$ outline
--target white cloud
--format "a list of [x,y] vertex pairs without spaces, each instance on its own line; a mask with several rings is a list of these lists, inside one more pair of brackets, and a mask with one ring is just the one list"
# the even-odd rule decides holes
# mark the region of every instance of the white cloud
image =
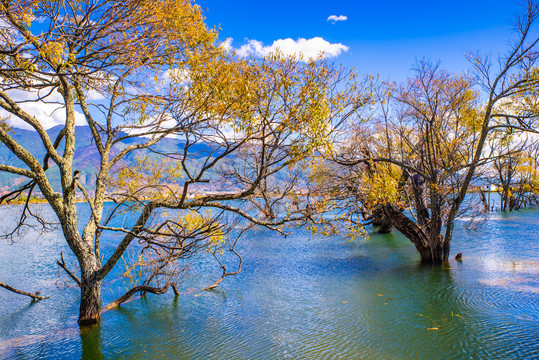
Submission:
[[[300,38],[296,40],[291,39],[291,38],[275,40],[272,45],[266,46],[261,42],[256,40],[249,40],[247,44],[242,45],[237,51],[238,55],[243,56],[253,55],[258,56],[265,56],[269,54],[274,53],[278,50],[286,56],[303,56],[304,60],[315,58],[321,55],[325,58],[337,57],[342,53],[347,51],[350,48],[340,43],[331,43],[320,37],[315,37],[310,39]],[[229,43],[231,43],[231,38]]]
[[[8,92],[11,98],[18,103],[19,106],[29,114],[37,119],[42,125],[46,129],[65,124],[65,109],[61,104],[62,99],[60,94],[54,91],[43,100],[37,100],[38,96],[38,92],[32,91],[13,90]],[[0,110],[0,116],[4,117],[8,117],[8,123],[12,126],[23,129],[32,130],[32,127],[17,117],[3,110]],[[75,112],[75,122],[77,126],[88,125],[83,113]]]
[[91,90],[88,90],[86,96],[88,97],[85,99],[93,101],[100,100],[104,100],[105,98],[105,97],[102,93],[97,90],[93,89],[89,89]]
[[237,48],[237,53],[241,56],[255,55],[259,56],[263,56],[267,55],[270,51],[269,52],[269,47],[264,47],[263,43],[261,41],[253,40],[249,40],[246,44],[242,45],[238,50]]
[[226,51],[228,51],[232,50],[232,44],[233,38],[229,37],[230,38],[227,38],[221,43],[218,45],[221,47]]
[[338,15],[340,16],[334,15],[332,15],[327,18],[327,21],[332,21],[334,23],[340,21],[346,21],[348,19],[347,16],[343,15]]
[[191,75],[190,75],[188,70],[184,69],[179,69],[175,68],[177,69],[169,69],[167,70],[162,74],[161,79],[162,79],[164,84],[168,84],[172,82],[174,82],[180,84],[189,84],[191,81]]
[[[120,127],[123,131],[131,135],[138,135],[142,137],[151,138],[154,136],[159,136],[160,132],[168,130],[178,126],[178,123],[170,114],[166,113],[158,116],[152,116],[140,125],[124,125]],[[167,137],[179,137],[173,134],[172,134]]]

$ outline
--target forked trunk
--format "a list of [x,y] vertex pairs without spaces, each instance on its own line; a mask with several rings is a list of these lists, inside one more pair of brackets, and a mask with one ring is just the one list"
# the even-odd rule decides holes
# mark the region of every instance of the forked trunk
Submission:
[[[440,264],[444,262],[443,236],[440,234],[434,234],[433,236],[429,236],[429,234],[425,234],[418,226],[416,229],[409,229],[405,235],[414,245],[420,256],[422,263],[435,264]],[[396,223],[395,228],[399,229]]]
[[76,208],[74,202],[64,217],[63,232],[66,239],[77,259],[80,267],[80,286],[81,296],[78,322],[80,326],[84,326],[96,324],[100,321],[101,307],[101,287],[102,279],[99,275],[99,271],[102,267],[98,253],[96,255],[95,246],[90,235],[84,240],[78,232],[77,223]]
[[380,234],[387,234],[392,232],[393,226],[393,225],[390,218],[386,216],[384,216],[383,220],[377,232]]
[[391,233],[393,226],[389,217],[384,213],[383,206],[377,206],[374,210],[366,219],[371,221],[372,226],[379,227],[377,231],[378,233],[383,234]]
[[442,235],[440,235],[436,238],[432,238],[432,239],[427,236],[419,235],[412,235],[409,239],[415,246],[417,250],[420,255],[422,263],[435,264],[440,264],[448,260],[444,260],[444,252],[442,240]]
[[[429,234],[400,211],[394,207],[394,205],[389,204],[384,206],[384,211],[388,218],[390,218],[393,225],[399,231],[408,239],[413,243],[421,258],[421,263],[438,264],[442,264],[444,261],[444,254],[445,250],[443,236],[438,233]],[[447,252],[450,250],[447,247]]]

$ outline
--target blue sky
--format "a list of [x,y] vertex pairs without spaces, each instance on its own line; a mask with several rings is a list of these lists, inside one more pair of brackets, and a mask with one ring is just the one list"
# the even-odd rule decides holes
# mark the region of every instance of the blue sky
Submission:
[[[521,9],[517,0],[391,1],[293,1],[198,0],[210,26],[220,26],[220,40],[232,38],[232,47],[238,49],[254,40],[261,42],[260,46],[270,47],[275,41],[290,38],[296,42],[300,37],[307,40],[318,37],[337,47],[338,43],[346,47],[347,51],[334,47],[339,54],[333,57],[336,62],[352,67],[361,73],[379,74],[383,77],[398,81],[405,79],[410,73],[410,69],[416,59],[425,57],[432,60],[440,60],[443,67],[451,71],[465,71],[470,67],[464,58],[464,52],[472,50],[495,54],[504,52],[507,47],[513,18]],[[348,17],[346,21],[327,21],[331,15]],[[318,46],[309,41],[308,45]]]

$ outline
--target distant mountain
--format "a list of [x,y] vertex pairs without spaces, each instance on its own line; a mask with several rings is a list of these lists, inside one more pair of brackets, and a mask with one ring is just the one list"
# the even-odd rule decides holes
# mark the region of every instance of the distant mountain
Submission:
[[[99,167],[100,157],[88,126],[77,126],[76,131],[76,144],[73,168],[80,171],[80,181],[90,192],[93,188]],[[15,140],[42,162],[46,153],[45,149],[37,132],[33,131],[14,128],[11,135]],[[191,187],[191,191],[225,191],[236,190],[219,180],[219,175],[214,171],[209,171],[204,178],[211,181]],[[176,138],[165,138],[151,149],[156,152],[182,154],[186,142]],[[198,166],[196,159],[206,159],[211,153],[212,147],[203,143],[190,146],[190,162],[187,167]],[[0,172],[0,194],[8,190],[14,189],[14,185],[18,185],[28,180],[24,177]],[[28,167],[20,160],[4,145],[0,143],[0,163],[24,168]],[[140,156],[156,157],[155,152],[145,149],[131,153],[123,159],[121,165],[135,166]],[[54,191],[61,191],[60,175],[56,164],[50,161],[51,168],[46,171]],[[284,188],[288,177],[285,169],[273,175],[272,185]],[[145,140],[139,138],[129,138],[116,145],[113,155],[130,145],[140,143]],[[62,128],[58,126],[47,131],[52,140],[55,140]],[[64,143],[62,142],[58,149],[63,149]],[[212,156],[216,156],[220,153],[216,153]]]
[[[76,126],[76,144],[73,168],[79,170],[81,183],[90,187],[94,185],[96,176],[99,166],[100,157],[88,126]],[[44,159],[46,152],[38,133],[34,131],[13,128],[11,136],[40,161]],[[165,138],[151,149],[160,152],[170,153],[183,151],[185,142],[175,138]],[[4,145],[0,143],[0,163],[25,168],[25,164],[19,159]],[[22,183],[26,178],[15,175],[0,172],[0,193],[12,188],[14,184]],[[61,191],[60,176],[56,166],[51,160],[51,168],[47,171],[51,184],[56,191]],[[212,149],[208,146],[203,144],[196,144],[189,149],[195,158],[208,156]],[[130,154],[123,160],[124,164],[135,164],[137,157],[144,155],[152,156],[152,152],[148,150],[140,150]],[[130,145],[143,142],[141,138],[129,138],[116,145],[115,149],[118,151]],[[47,131],[52,140],[56,138],[63,127],[57,126]],[[63,148],[63,141],[59,148]]]

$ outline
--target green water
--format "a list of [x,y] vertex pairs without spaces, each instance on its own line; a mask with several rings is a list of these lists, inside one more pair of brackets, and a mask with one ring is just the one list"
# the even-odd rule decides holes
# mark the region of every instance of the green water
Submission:
[[[26,290],[39,290],[52,298],[32,304],[26,298],[0,289],[0,358],[20,359],[340,359],[539,359],[539,210],[525,210],[511,215],[495,214],[480,231],[468,231],[458,224],[452,244],[453,253],[464,252],[462,264],[453,260],[445,267],[420,266],[413,246],[399,234],[373,235],[367,242],[349,243],[340,238],[314,237],[301,230],[285,238],[266,231],[252,232],[241,245],[245,270],[238,276],[226,279],[216,291],[202,292],[196,291],[214,281],[219,271],[203,258],[192,265],[189,277],[181,284],[182,294],[175,299],[172,293],[135,300],[103,314],[101,326],[80,332],[77,323],[79,296],[78,289],[67,281],[54,262],[61,252],[68,253],[67,245],[57,232],[39,237],[29,234],[13,243],[0,242],[0,280]],[[123,282],[115,275],[107,279],[103,287],[104,302],[111,301],[125,290]],[[110,253],[118,237],[104,238],[104,253]],[[11,207],[2,207],[0,214],[6,223],[16,211]],[[65,258],[73,265],[73,258]]]

